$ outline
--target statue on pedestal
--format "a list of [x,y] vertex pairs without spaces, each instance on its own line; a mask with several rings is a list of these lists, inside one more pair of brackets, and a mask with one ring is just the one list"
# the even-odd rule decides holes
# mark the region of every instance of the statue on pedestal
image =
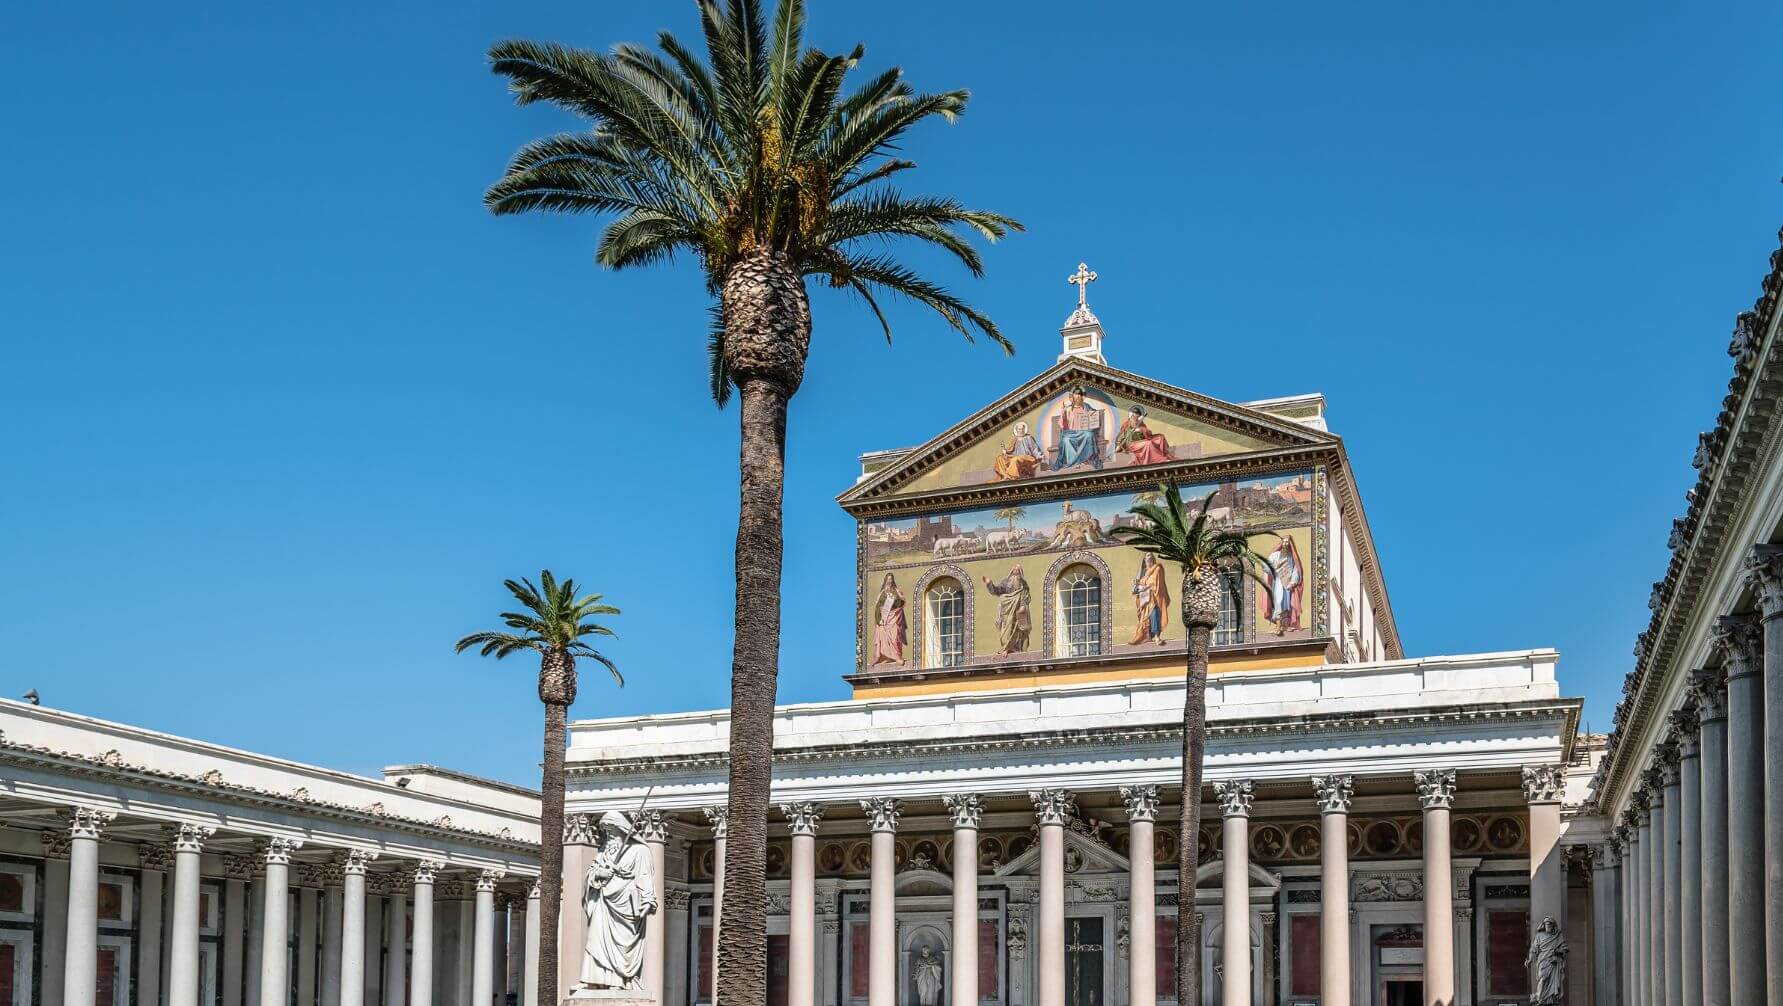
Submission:
[[654,857],[648,847],[633,838],[633,824],[625,814],[613,810],[600,819],[601,844],[584,877],[583,908],[588,923],[579,983],[584,988],[641,990],[646,928],[656,909]]
[[938,1006],[941,1000],[943,984],[943,961],[934,955],[928,945],[920,949],[918,958],[910,965],[915,984],[919,1006]]
[[1564,1001],[1568,945],[1554,918],[1545,916],[1532,940],[1525,964],[1532,969],[1534,984],[1530,1001],[1533,1006],[1556,1006]]

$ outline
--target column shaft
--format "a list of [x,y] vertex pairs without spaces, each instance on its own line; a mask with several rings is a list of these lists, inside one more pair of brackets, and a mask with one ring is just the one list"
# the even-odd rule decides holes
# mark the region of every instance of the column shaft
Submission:
[[260,884],[262,896],[259,997],[260,1006],[286,1006],[289,995],[289,854],[299,843],[275,838],[264,851],[264,875]]
[[1455,987],[1452,865],[1450,855],[1450,815],[1456,783],[1454,769],[1414,773],[1423,810],[1424,914],[1425,969],[1424,992],[1425,1006],[1454,1006]]
[[472,925],[472,974],[469,1001],[471,1006],[490,1006],[493,1000],[494,970],[493,940],[494,936],[494,889],[497,875],[485,872],[476,884]]
[[365,866],[362,857],[356,864],[351,858],[344,872],[343,882],[340,945],[340,974],[338,1000],[339,1006],[364,1006],[365,980]]
[[1156,798],[1155,787],[1146,787],[1151,790],[1149,811],[1145,817],[1133,816],[1133,800],[1129,800],[1130,829],[1129,838],[1129,998],[1131,1006],[1156,1006],[1157,997],[1155,952],[1156,948],[1155,815]]
[[340,1006],[342,951],[342,925],[344,921],[343,889],[338,886],[325,886],[322,899],[323,907],[322,915],[323,937],[321,974],[319,984],[321,1006]]
[[409,987],[409,1006],[433,1006],[434,961],[433,956],[435,943],[434,922],[434,883],[436,870],[444,864],[434,863],[421,863],[412,874],[413,888],[413,914],[410,936],[411,951]]
[[1249,934],[1248,815],[1229,813],[1224,817],[1222,827],[1222,905],[1223,927],[1222,964],[1222,1006],[1249,1006],[1252,1002],[1250,941]]
[[169,955],[169,1006],[199,1006],[200,987],[198,970],[201,884],[201,851],[203,841],[210,836],[210,829],[192,825],[179,825],[174,842],[173,918]]
[[[1321,814],[1320,995],[1321,1006],[1349,1006],[1351,995],[1350,972],[1349,882],[1347,810],[1327,810]],[[1348,806],[1347,792],[1342,806]]]
[[1762,672],[1763,712],[1762,716],[1763,816],[1762,847],[1764,866],[1762,889],[1766,943],[1767,1003],[1771,1006],[1783,1006],[1783,545],[1756,544],[1746,558],[1747,581],[1756,593],[1762,636],[1758,664]]
[[1039,829],[1040,849],[1040,894],[1038,906],[1036,959],[1038,968],[1038,1006],[1065,1006],[1064,921],[1064,841],[1062,824],[1043,823]]
[[1655,787],[1654,792],[1648,868],[1648,908],[1647,929],[1649,973],[1649,1001],[1657,1006],[1671,1006],[1666,999],[1666,966],[1664,940],[1664,919],[1668,912],[1664,882],[1665,817],[1671,810],[1663,806],[1663,787]]
[[1668,1006],[1676,1006],[1683,1002],[1683,982],[1681,911],[1684,896],[1681,884],[1681,845],[1683,810],[1677,768],[1668,766],[1665,790],[1666,811],[1664,845],[1662,850],[1663,870],[1662,886],[1665,892],[1666,911],[1661,913],[1665,995]]
[[869,928],[869,1006],[896,1006],[895,883],[895,833],[889,830],[874,830],[871,837]]
[[945,803],[952,817],[953,831],[953,878],[952,907],[953,959],[951,965],[952,1003],[977,1006],[979,1000],[978,971],[978,829],[982,813],[982,801],[975,793],[946,796]]
[[[653,897],[656,908],[646,923],[646,946],[642,979],[644,986],[657,1006],[668,1006],[666,992],[666,871],[667,819],[660,811],[647,811],[639,821],[639,835],[651,853],[654,869]],[[794,912],[798,903],[795,891],[793,899]]]
[[1684,1006],[1702,1006],[1704,988],[1702,966],[1702,875],[1701,869],[1702,791],[1701,767],[1698,741],[1699,723],[1697,710],[1681,710],[1672,716],[1681,756],[1678,770],[1680,839],[1678,850],[1678,911],[1680,1002]]
[[312,887],[301,887],[298,892],[298,923],[297,970],[295,981],[297,1006],[317,1006],[317,952],[320,944],[319,891]]
[[[97,900],[99,831],[104,825],[94,812],[81,809],[74,812],[69,857],[69,888],[62,990],[64,1006],[93,1006],[97,981]],[[84,824],[89,814],[93,823]]]
[[528,895],[526,915],[525,950],[522,977],[522,991],[521,1006],[538,1006],[538,956],[540,940],[539,907],[539,895],[536,883]]
[[1765,715],[1761,679],[1760,629],[1754,616],[1723,616],[1717,623],[1717,642],[1721,644],[1726,671],[1727,743],[1729,918],[1730,1001],[1741,1005],[1763,1003],[1767,992],[1765,952],[1765,761],[1763,733]]
[[386,899],[384,916],[385,954],[382,989],[382,998],[385,1006],[405,1006],[407,961],[405,952],[408,924],[406,899],[402,893],[393,893]]
[[1727,730],[1724,681],[1717,669],[1695,674],[1691,684],[1698,701],[1701,810],[1700,874],[1701,878],[1701,919],[1700,932],[1704,1006],[1731,1006],[1731,985],[1729,913]]
[[789,949],[788,1001],[791,1006],[815,1006],[815,951],[816,935],[815,912],[815,839],[814,834],[795,832],[791,839],[791,873],[789,889]]
[[[141,941],[136,979],[138,1001],[141,1006],[154,1006],[163,990],[160,973],[162,960],[160,950],[163,941],[166,924],[163,914],[165,895],[165,862],[157,858],[155,866],[144,861],[140,876],[141,900],[139,915],[139,937]],[[143,852],[151,847],[143,846]]]

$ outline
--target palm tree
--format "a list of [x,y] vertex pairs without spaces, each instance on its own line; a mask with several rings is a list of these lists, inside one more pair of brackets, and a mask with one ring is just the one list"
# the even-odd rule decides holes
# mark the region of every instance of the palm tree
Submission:
[[[574,580],[557,581],[549,570],[543,570],[537,587],[529,580],[504,580],[504,585],[525,610],[499,615],[511,632],[482,631],[465,636],[455,644],[455,653],[477,646],[481,655],[502,658],[525,650],[539,653],[541,661],[537,692],[545,707],[540,819],[540,932],[557,934],[561,908],[565,781],[564,770],[567,711],[577,696],[576,658],[587,658],[604,666],[622,688],[624,681],[614,663],[583,640],[589,636],[613,636],[612,631],[592,618],[620,614],[617,608],[602,602],[600,593],[577,596]],[[558,942],[554,938],[540,941],[537,978],[539,1002],[557,1004]]]
[[1008,506],[997,510],[993,516],[997,519],[1001,519],[1007,522],[1009,531],[1013,531],[1017,522],[1026,515],[1025,507],[1015,506]]
[[[1182,787],[1178,831],[1178,904],[1193,907],[1196,872],[1199,864],[1200,798],[1206,742],[1205,694],[1210,636],[1219,619],[1221,578],[1242,574],[1257,578],[1266,560],[1251,549],[1246,534],[1212,530],[1207,527],[1207,511],[1217,491],[1209,493],[1192,519],[1188,514],[1177,486],[1173,482],[1160,484],[1161,503],[1137,500],[1129,512],[1140,519],[1133,525],[1111,528],[1111,533],[1139,550],[1181,566],[1182,621],[1188,636],[1182,760]],[[1200,1002],[1199,916],[1191,910],[1176,932],[1176,1002]]]
[[807,277],[858,296],[891,338],[880,298],[899,295],[932,310],[969,340],[978,333],[1010,352],[1010,343],[987,316],[886,252],[885,241],[904,237],[938,248],[978,277],[983,265],[969,233],[993,240],[1020,226],[1009,217],[968,208],[951,198],[905,195],[890,182],[916,165],[897,154],[911,128],[935,118],[952,122],[967,106],[967,92],[917,93],[894,67],[844,90],[864,50],[834,55],[803,47],[804,0],[780,0],[770,28],[761,0],[697,0],[706,51],[704,60],[669,33],[658,35],[658,51],[624,43],[607,53],[522,41],[501,42],[489,51],[493,71],[509,79],[519,104],[553,103],[590,121],[592,129],[540,139],[521,148],[484,200],[493,213],[548,211],[610,215],[595,258],[609,268],[655,265],[684,252],[698,260],[713,306],[708,339],[711,393],[721,407],[735,388],[740,396],[740,503],[735,550],[736,624],[733,649],[726,891],[720,924],[718,999],[745,1006],[766,997],[765,900],[766,836],[780,619],[784,453],[788,403],[803,379],[811,332]]

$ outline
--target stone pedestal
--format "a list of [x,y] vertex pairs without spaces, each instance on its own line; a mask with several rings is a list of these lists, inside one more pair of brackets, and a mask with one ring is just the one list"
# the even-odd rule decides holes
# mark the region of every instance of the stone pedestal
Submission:
[[562,1006],[654,1006],[655,996],[647,990],[637,989],[610,989],[576,985],[567,997],[562,1000]]

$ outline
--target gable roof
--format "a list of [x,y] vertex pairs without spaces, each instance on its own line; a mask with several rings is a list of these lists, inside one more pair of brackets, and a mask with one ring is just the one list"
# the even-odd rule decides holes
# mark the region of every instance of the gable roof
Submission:
[[[1068,357],[1014,390],[917,447],[878,454],[889,461],[838,496],[838,502],[851,511],[858,504],[929,495],[913,488],[917,480],[963,449],[998,433],[1021,415],[1079,383],[1105,391],[1110,391],[1262,445],[1255,452],[1237,451],[1227,457],[1253,453],[1279,454],[1285,450],[1328,448],[1341,442],[1336,436],[1257,409],[1223,401],[1161,383],[1090,360]],[[1079,481],[1084,475],[1041,474],[1019,483],[1029,489]],[[1163,463],[1155,467],[1165,471],[1175,466]]]

